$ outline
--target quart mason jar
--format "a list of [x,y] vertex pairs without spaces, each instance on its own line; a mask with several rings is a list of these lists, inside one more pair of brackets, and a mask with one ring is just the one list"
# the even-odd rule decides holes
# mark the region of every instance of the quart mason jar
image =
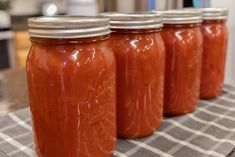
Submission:
[[109,41],[109,44],[115,54],[117,66],[117,135],[121,138],[140,138],[152,134],[160,125],[163,113],[163,97],[165,56],[165,49],[163,41],[160,34],[162,26],[162,19],[161,15],[153,13],[132,13],[128,14],[124,13],[103,13],[102,15],[111,18],[111,37]]
[[203,52],[202,69],[201,84],[200,97],[203,99],[213,98],[219,95],[220,95],[221,91],[222,91],[224,82],[225,64],[227,50],[228,32],[226,25],[226,21],[228,13],[227,9],[221,8],[204,8],[203,10],[202,8],[203,13],[202,15],[203,19],[203,23],[202,24],[201,29],[203,36]]
[[81,17],[57,16],[55,17],[46,17],[32,18],[28,20],[30,38],[32,45],[27,60],[27,75],[30,107],[32,114],[36,150],[38,157],[83,157],[87,156],[104,157],[110,157],[115,147],[116,127],[116,105],[115,59],[113,54],[108,47],[108,41],[110,30],[109,19],[101,17]]
[[201,72],[202,48],[203,41],[202,34],[200,28],[202,20],[201,19],[201,12],[197,10],[171,10],[162,12],[163,16],[164,25],[163,30],[161,33],[165,44],[166,50],[166,59],[165,82],[164,109],[164,114],[171,116],[179,115],[188,113],[193,111],[195,108],[199,99],[200,86]]

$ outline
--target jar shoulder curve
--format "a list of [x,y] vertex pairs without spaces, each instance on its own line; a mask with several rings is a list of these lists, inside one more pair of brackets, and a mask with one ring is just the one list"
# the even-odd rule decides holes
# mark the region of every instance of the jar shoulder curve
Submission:
[[201,31],[202,31],[204,37],[210,36],[211,37],[216,37],[225,36],[223,37],[228,38],[228,29],[226,25],[226,23],[203,23],[201,27]]
[[33,66],[34,68],[42,70],[46,72],[58,72],[64,69],[75,71],[86,71],[93,70],[105,67],[115,66],[115,59],[113,54],[108,47],[107,41],[100,41],[102,42],[88,43],[61,44],[48,45],[33,43],[32,45],[29,54],[27,58],[27,69]]
[[197,27],[186,27],[180,28],[182,27],[174,28],[163,28],[163,32],[162,30],[161,34],[164,40],[165,44],[170,43],[176,45],[185,47],[185,45],[197,45],[201,46],[203,42],[203,36],[201,30],[199,26],[195,26]]
[[147,52],[156,53],[163,53],[165,52],[165,48],[163,40],[160,34],[160,32],[154,32],[152,33],[143,33],[139,34],[135,33],[131,34],[112,34],[110,39],[109,46],[111,47],[115,54],[119,53],[117,54],[123,53],[125,54],[129,52],[132,53],[145,54],[143,53],[147,54]]

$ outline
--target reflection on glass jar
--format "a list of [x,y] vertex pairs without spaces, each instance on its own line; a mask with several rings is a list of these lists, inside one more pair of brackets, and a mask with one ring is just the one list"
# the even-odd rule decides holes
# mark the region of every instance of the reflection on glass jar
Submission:
[[116,90],[115,59],[113,53],[109,50],[107,41],[110,32],[109,27],[109,20],[105,18],[67,17],[43,17],[41,18],[34,18],[29,20],[30,33],[32,45],[27,61],[27,73],[30,107],[32,113],[36,150],[39,157],[63,157],[67,156],[76,157],[85,156],[110,157],[115,147],[116,138]]

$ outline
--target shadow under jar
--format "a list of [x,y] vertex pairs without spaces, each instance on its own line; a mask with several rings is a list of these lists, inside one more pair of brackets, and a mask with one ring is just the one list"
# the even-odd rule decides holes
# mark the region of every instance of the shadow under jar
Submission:
[[166,59],[165,82],[164,105],[164,114],[168,116],[173,116],[185,114],[193,111],[195,108],[199,99],[200,84],[201,70],[202,48],[203,40],[200,28],[201,24],[201,12],[194,10],[171,10],[162,12],[163,16],[164,25],[163,30],[161,33],[165,44],[166,50]]
[[225,63],[227,50],[228,32],[226,25],[226,21],[228,12],[227,9],[221,8],[204,8],[203,10],[202,8],[203,13],[202,15],[203,21],[201,29],[202,30],[203,38],[203,51],[202,68],[201,85],[200,94],[200,98],[205,99],[213,98],[220,95],[221,91],[222,92],[224,81]]
[[109,44],[115,54],[117,66],[117,135],[121,138],[140,138],[152,134],[160,125],[163,113],[162,111],[163,107],[164,68],[165,64],[165,49],[163,41],[160,35],[162,24],[162,19],[161,15],[152,13],[134,13],[130,14],[118,13],[103,13],[102,15],[111,18],[111,36],[109,42]]
[[28,21],[30,38],[32,46],[27,59],[27,75],[30,107],[32,114],[36,152],[39,157],[84,157],[88,156],[105,157],[110,157],[115,147],[116,138],[116,88],[115,59],[113,54],[108,47],[107,39],[109,38],[110,29],[109,19],[101,17],[73,17],[59,16],[57,17],[46,17],[32,18]]

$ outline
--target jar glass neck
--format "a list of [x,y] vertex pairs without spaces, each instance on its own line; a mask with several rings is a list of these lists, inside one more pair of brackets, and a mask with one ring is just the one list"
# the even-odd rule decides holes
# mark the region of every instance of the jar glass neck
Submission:
[[166,28],[170,27],[173,28],[171,27],[180,28],[184,28],[197,27],[201,26],[201,23],[192,23],[188,24],[164,24],[165,29]]
[[86,38],[43,38],[35,37],[31,37],[30,40],[32,43],[45,44],[49,44],[47,45],[54,44],[70,44],[83,43],[87,43],[94,42],[103,41],[108,39],[110,35],[105,35],[103,36],[94,37]]
[[156,29],[152,28],[154,29],[111,29],[112,33],[118,33],[119,34],[124,33],[122,34],[126,33],[129,34],[127,33],[131,34],[129,33],[133,34],[132,33],[134,34],[139,33],[137,34],[148,33],[157,32],[161,31],[161,28],[154,28]]
[[220,20],[216,19],[214,20],[203,20],[203,23],[226,23],[226,20],[224,19],[218,19]]

